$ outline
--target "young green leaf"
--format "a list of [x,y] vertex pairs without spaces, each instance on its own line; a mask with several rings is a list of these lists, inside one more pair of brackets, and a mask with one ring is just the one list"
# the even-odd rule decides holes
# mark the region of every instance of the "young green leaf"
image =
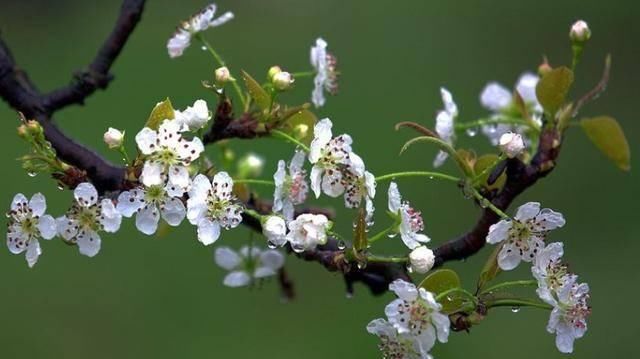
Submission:
[[597,117],[581,119],[580,123],[582,128],[588,137],[596,146],[602,152],[622,170],[626,171],[630,171],[630,148],[624,133],[622,129],[616,120],[607,116],[601,116]]
[[498,255],[501,249],[501,246],[496,246],[496,247],[487,260],[483,268],[478,281],[477,288],[481,289],[489,282],[497,276],[501,271],[498,265],[497,260]]
[[268,110],[271,104],[271,97],[263,87],[252,77],[244,71],[242,71],[242,76],[248,91],[251,97],[258,106],[263,110]]
[[310,144],[313,138],[313,130],[317,120],[316,114],[306,109],[301,109],[288,117],[282,126],[283,131],[289,134],[303,143]]
[[367,239],[366,216],[366,211],[362,206],[359,210],[355,228],[354,231],[354,240],[353,245],[355,251],[361,251],[367,248],[368,243]]
[[[460,278],[455,271],[448,269],[440,269],[430,274],[421,282],[419,286],[437,295],[453,288],[461,288]],[[444,313],[454,313],[464,306],[464,296],[457,292],[453,292],[441,301]]]
[[171,102],[169,98],[166,98],[165,100],[156,104],[151,113],[145,125],[145,126],[150,128],[154,130],[157,130],[162,122],[167,119],[175,119],[175,112]]
[[474,170],[477,176],[482,175],[476,182],[485,186],[489,189],[497,189],[501,188],[506,180],[506,174],[502,172],[497,179],[491,184],[488,183],[489,176],[491,176],[493,172],[489,167],[497,164],[499,156],[495,154],[486,154],[477,158],[474,166]]
[[536,87],[536,95],[538,100],[548,114],[549,114],[552,119],[557,111],[564,102],[572,84],[574,79],[574,74],[568,67],[559,67],[552,70],[541,78]]

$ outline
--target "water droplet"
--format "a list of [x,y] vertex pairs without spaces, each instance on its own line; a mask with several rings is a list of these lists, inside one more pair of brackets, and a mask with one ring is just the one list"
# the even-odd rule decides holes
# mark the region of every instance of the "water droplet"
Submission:
[[489,201],[487,199],[483,199],[479,201],[479,203],[480,207],[485,208],[487,208],[489,205]]
[[201,50],[204,51],[208,50],[207,49],[207,47],[205,46],[201,46]]
[[302,253],[304,250],[304,245],[300,244],[292,244],[291,246],[293,251],[297,253]]
[[357,264],[357,268],[360,270],[362,270],[366,268],[367,266],[367,262],[365,261],[358,261]]
[[337,246],[339,250],[344,250],[346,248],[346,244],[343,240],[339,240],[337,243]]
[[345,296],[347,300],[348,299],[352,299],[354,295],[352,292],[347,292]]
[[276,243],[270,240],[268,240],[267,243],[268,248],[272,249],[276,249],[278,247]]
[[434,179],[434,176],[429,176],[428,178],[432,180]]
[[11,214],[8,212],[5,213],[6,218],[11,218]]
[[[368,227],[372,227],[375,223],[374,220],[370,219],[372,220],[368,220],[366,223],[367,228]],[[368,229],[367,230],[368,232]]]
[[223,88],[216,88],[216,93],[220,95],[223,94],[223,90],[224,92]]
[[387,233],[387,237],[389,238],[393,238],[397,236],[398,233],[394,231]]
[[27,173],[29,177],[36,177],[37,173],[32,171],[31,171]]
[[446,296],[446,300],[449,302],[452,302],[453,300],[454,299],[450,296]]
[[497,125],[492,125],[488,126],[488,131],[491,135],[492,134],[496,133],[497,129]]
[[413,273],[413,266],[412,268],[411,264],[407,264],[406,267],[407,272],[409,273]]
[[63,191],[65,189],[63,185],[59,184],[57,185],[57,189]]
[[511,309],[512,312],[514,313],[518,313],[520,311],[520,307],[518,306],[513,306]]
[[466,134],[470,137],[474,137],[476,136],[478,132],[477,128],[470,128],[466,129]]

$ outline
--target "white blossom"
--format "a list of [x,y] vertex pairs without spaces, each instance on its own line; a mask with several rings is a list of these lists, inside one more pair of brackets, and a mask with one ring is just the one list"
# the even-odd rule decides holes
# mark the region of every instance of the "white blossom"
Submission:
[[552,301],[554,293],[558,291],[567,281],[572,279],[575,275],[569,273],[566,265],[561,262],[561,258],[563,254],[563,244],[559,242],[549,243],[544,249],[542,249],[535,258],[534,264],[532,267],[532,273],[538,282],[538,286],[537,293],[540,298],[546,302]]
[[424,234],[418,232],[424,231],[424,223],[420,212],[411,207],[407,201],[403,202],[401,195],[395,182],[391,182],[389,186],[388,195],[388,208],[390,212],[399,216],[400,222],[397,230],[400,234],[403,242],[410,249],[414,249],[420,246],[420,243],[426,243],[430,241],[430,238]]
[[591,31],[587,23],[582,20],[577,20],[572,26],[570,30],[570,34],[569,35],[571,40],[575,42],[584,42],[588,40],[591,36]]
[[122,146],[124,137],[124,133],[114,128],[110,127],[107,129],[109,130],[104,133],[103,138],[104,141],[110,149],[120,148],[118,147]]
[[577,277],[573,276],[562,285],[556,292],[553,299],[547,301],[553,308],[547,326],[547,332],[556,334],[556,346],[559,351],[563,353],[572,353],[575,339],[583,337],[587,330],[587,324],[586,319],[591,314],[591,310],[587,302],[589,298],[589,286],[585,283],[577,283]]
[[145,187],[141,187],[122,192],[118,198],[117,209],[124,217],[130,217],[136,214],[136,228],[144,234],[151,235],[157,231],[159,221],[161,216],[170,226],[178,226],[185,217],[186,213],[185,207],[181,199],[170,195],[170,191],[166,188],[160,185]]
[[238,253],[229,247],[220,247],[216,248],[214,258],[217,265],[229,271],[223,280],[223,284],[230,287],[237,287],[246,286],[257,280],[276,275],[278,270],[284,266],[284,256],[278,251],[269,249],[265,250],[255,247],[243,246]]
[[499,142],[499,146],[504,154],[506,154],[508,158],[513,158],[518,156],[524,151],[525,147],[524,141],[521,135],[517,133],[511,132],[506,132],[500,137]]
[[330,229],[331,225],[327,217],[321,214],[313,214],[307,213],[299,215],[295,220],[288,223],[289,232],[286,237],[292,248],[296,252],[301,252],[314,249],[319,245],[327,244],[327,231]]
[[182,22],[172,37],[168,40],[167,49],[170,57],[175,58],[181,56],[186,48],[189,47],[192,37],[198,33],[210,28],[219,26],[233,19],[234,15],[230,12],[225,13],[216,18],[214,18],[217,7],[216,5],[212,3],[186,21]]
[[242,222],[242,217],[243,207],[236,203],[235,197],[232,194],[233,186],[233,182],[230,176],[225,172],[220,172],[215,175],[211,182],[205,175],[199,174],[194,178],[187,203],[187,217],[191,223],[197,226],[198,240],[205,245],[213,244],[220,236],[221,228],[228,229],[237,227]]
[[504,219],[491,226],[487,237],[487,243],[494,244],[504,242],[498,256],[498,264],[501,269],[506,270],[514,269],[521,261],[531,262],[544,247],[544,239],[549,231],[564,226],[565,220],[561,213],[555,212],[550,209],[540,209],[540,203],[534,202],[529,202],[519,207],[516,215],[513,220],[508,219]]
[[312,101],[316,107],[320,107],[324,105],[326,101],[324,94],[325,91],[332,95],[336,94],[338,90],[338,79],[337,58],[326,51],[327,45],[326,41],[321,38],[317,38],[315,46],[311,46],[310,55],[310,62],[314,69],[316,74],[314,78],[314,88],[312,92]]
[[346,184],[345,189],[344,201],[347,208],[359,208],[363,198],[365,201],[365,206],[367,223],[371,221],[373,217],[374,207],[373,202],[376,192],[376,185],[375,176],[366,170],[363,176],[358,177],[349,170],[343,177]]
[[50,240],[56,235],[56,223],[53,217],[45,213],[46,211],[46,198],[40,193],[35,193],[29,201],[22,193],[18,193],[14,197],[11,204],[10,210],[7,214],[8,219],[7,232],[7,246],[10,252],[14,254],[20,254],[26,251],[25,256],[27,263],[30,268],[34,266],[42,252],[40,247],[39,238]]
[[167,181],[167,187],[172,196],[180,196],[187,190],[190,183],[190,178],[187,167],[205,150],[200,138],[195,137],[190,141],[182,137],[183,127],[177,120],[164,120],[157,132],[145,126],[136,136],[137,145],[141,152],[146,158],[140,179],[146,187],[164,185]]
[[58,234],[66,241],[70,243],[77,244],[80,253],[91,258],[100,252],[101,244],[100,231],[112,233],[116,232],[120,227],[122,217],[110,199],[104,199],[100,200],[97,191],[93,185],[87,182],[78,185],[74,191],[75,202],[65,215],[56,219],[57,229]]
[[273,85],[278,91],[283,91],[287,90],[291,88],[295,80],[291,74],[291,73],[285,71],[281,71],[273,75],[272,81]]
[[[444,109],[438,112],[436,119],[436,125],[435,127],[437,135],[444,141],[452,146],[455,139],[455,120],[458,115],[458,109],[456,104],[453,100],[451,93],[445,88],[440,89],[442,100],[444,105]],[[440,150],[433,162],[434,167],[440,167],[448,157],[447,152]]]
[[216,84],[220,85],[224,85],[226,83],[230,81],[235,81],[235,80],[231,75],[229,69],[225,66],[217,68],[214,72],[214,76]]
[[[481,105],[493,113],[492,119],[498,119],[505,116],[513,116],[514,106],[515,106],[512,92],[497,82],[489,82],[481,92],[480,99]],[[542,107],[538,101],[536,96],[535,89],[540,78],[532,73],[526,72],[521,75],[516,84],[515,88],[529,110],[533,120],[537,123],[541,123]],[[504,133],[511,132],[521,132],[526,128],[519,126],[503,123],[498,124],[489,124],[481,126],[481,131],[490,141],[495,146],[499,145],[499,140]]]
[[269,246],[283,246],[287,241],[286,235],[287,231],[287,225],[284,219],[276,215],[271,216],[267,217],[262,226],[263,233],[267,239]]
[[435,261],[435,257],[433,251],[426,246],[422,245],[412,250],[409,255],[410,264],[412,269],[419,273],[426,273],[433,268]]
[[332,197],[337,197],[343,194],[347,185],[347,178],[343,178],[345,173],[349,172],[352,175],[348,178],[359,178],[364,176],[364,163],[360,157],[353,152],[351,148],[352,140],[350,136],[345,134],[336,137],[332,137],[332,123],[327,117],[316,124],[314,130],[314,138],[310,146],[309,160],[313,165],[311,172],[311,187],[317,197],[320,196],[321,191]]
[[411,336],[407,334],[399,334],[394,326],[385,319],[378,318],[370,322],[366,328],[368,332],[379,337],[380,341],[379,348],[382,353],[384,358],[397,359],[430,359],[432,358],[427,351],[422,351],[417,341]]
[[447,343],[450,330],[450,321],[448,316],[440,312],[443,306],[436,302],[434,295],[423,288],[417,288],[414,284],[398,279],[393,282],[389,285],[389,289],[399,297],[386,306],[385,313],[389,321],[396,329],[399,335],[407,335],[413,338],[416,342],[420,352],[426,353],[434,346],[436,339],[442,343]]
[[175,119],[182,129],[185,125],[189,131],[196,131],[205,127],[210,119],[211,118],[209,110],[206,101],[199,99],[194,102],[193,106],[189,106],[183,111],[175,111]]
[[275,185],[273,207],[273,211],[277,213],[282,213],[287,221],[292,221],[294,214],[294,205],[302,204],[306,199],[309,188],[306,179],[306,172],[303,168],[305,157],[305,153],[301,151],[296,151],[290,163],[287,171],[285,161],[279,160],[277,170],[273,177]]

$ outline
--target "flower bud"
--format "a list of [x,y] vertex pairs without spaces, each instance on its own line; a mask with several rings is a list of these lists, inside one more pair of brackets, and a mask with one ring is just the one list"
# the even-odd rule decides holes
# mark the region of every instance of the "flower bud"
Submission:
[[124,133],[116,129],[109,127],[108,131],[105,132],[103,138],[104,141],[110,149],[113,149],[118,148],[122,145],[124,137]]
[[279,66],[272,66],[268,71],[268,79],[272,81],[275,75],[283,71],[282,70]]
[[588,40],[591,36],[591,32],[586,22],[582,20],[577,20],[572,26],[570,30],[570,35],[569,33],[570,39],[574,42],[584,42]]
[[425,273],[429,271],[433,267],[435,262],[435,258],[434,254],[432,250],[423,245],[418,247],[412,251],[409,255],[410,264],[412,269],[419,273]]
[[263,171],[264,165],[264,159],[261,157],[253,153],[249,153],[238,161],[238,174],[240,178],[244,178],[259,177]]
[[278,216],[272,215],[267,218],[262,225],[263,229],[263,233],[266,237],[270,244],[274,246],[283,246],[286,242],[286,231],[287,227],[284,219]]
[[214,73],[215,79],[216,84],[220,86],[221,86],[230,81],[234,81],[235,80],[231,75],[229,70],[226,66],[222,66],[224,67],[217,68]]
[[272,82],[274,86],[277,90],[284,91],[289,89],[292,85],[294,81],[293,76],[288,72],[287,72],[282,71],[275,74],[272,79]]
[[499,146],[501,149],[509,158],[513,158],[518,156],[525,150],[525,145],[522,136],[519,134],[511,132],[507,132],[502,135],[499,140]]
[[539,76],[542,77],[543,77],[551,71],[554,70],[548,62],[547,58],[545,57],[543,60],[543,61],[538,67],[537,71]]

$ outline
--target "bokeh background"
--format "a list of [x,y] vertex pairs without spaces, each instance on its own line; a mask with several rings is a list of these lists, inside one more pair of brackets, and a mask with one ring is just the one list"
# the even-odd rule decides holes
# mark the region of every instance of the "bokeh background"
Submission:
[[[234,70],[243,69],[261,78],[270,65],[278,64],[292,71],[308,70],[308,49],[317,36],[323,36],[339,59],[342,76],[340,94],[317,113],[332,118],[336,131],[351,133],[370,170],[377,175],[399,170],[428,169],[436,150],[420,144],[399,158],[399,147],[412,133],[392,130],[395,122],[411,119],[432,127],[440,102],[438,87],[450,88],[461,110],[461,121],[475,119],[485,114],[477,98],[486,81],[496,80],[510,87],[524,70],[535,70],[545,53],[553,65],[569,63],[570,51],[567,35],[570,24],[578,18],[586,18],[594,32],[577,75],[576,95],[584,92],[599,80],[604,57],[610,51],[614,60],[609,90],[598,101],[585,108],[584,115],[609,114],[619,119],[627,134],[632,150],[632,173],[621,173],[603,157],[577,128],[569,131],[557,171],[517,200],[517,205],[533,199],[564,213],[569,224],[551,237],[565,242],[566,258],[592,289],[593,312],[586,337],[576,343],[574,358],[633,357],[636,353],[637,322],[639,229],[638,146],[640,127],[637,116],[639,7],[636,1],[385,1],[297,0],[241,1],[219,0],[220,9],[235,11],[237,19],[205,34]],[[23,257],[0,251],[0,357],[7,358],[252,358],[377,358],[377,340],[363,329],[369,320],[383,315],[384,306],[393,296],[374,297],[359,285],[354,298],[346,298],[342,277],[291,257],[287,264],[298,294],[295,302],[282,303],[274,280],[254,289],[232,289],[221,286],[224,272],[212,263],[212,249],[196,242],[194,229],[186,224],[162,237],[147,237],[137,232],[128,220],[118,235],[105,235],[101,254],[90,260],[58,241],[43,243],[44,253],[35,269],[28,269]],[[198,46],[192,46],[181,59],[168,59],[165,42],[179,21],[207,4],[204,0],[179,1],[149,0],[143,19],[112,70],[116,78],[107,91],[94,94],[83,107],[71,107],[55,115],[62,129],[117,162],[117,155],[108,152],[100,137],[109,125],[127,130],[132,151],[133,139],[155,102],[169,96],[180,109],[202,96],[215,103],[199,82],[212,76],[213,62]],[[72,72],[88,63],[111,28],[120,2],[20,0],[0,2],[0,29],[19,63],[44,91],[69,82]],[[516,314],[507,309],[492,311],[486,321],[468,333],[453,333],[448,344],[435,346],[435,357],[559,358],[552,335],[546,333],[547,312],[524,308]],[[416,179],[400,180],[400,189],[424,214],[428,233],[437,244],[462,232],[474,222],[479,211],[450,184]],[[28,150],[15,134],[17,114],[5,104],[0,103],[2,180],[0,202],[8,206],[15,192],[47,194],[51,213],[60,214],[69,204],[71,193],[59,191],[50,178],[28,176],[14,159]],[[292,146],[267,139],[231,144],[238,156],[251,150],[264,156],[268,163],[263,177],[270,177],[278,159],[290,157]],[[472,288],[489,248],[467,261],[447,265],[459,271],[467,288]],[[309,101],[310,81],[299,80],[296,90],[282,97],[291,104]],[[225,234],[217,244],[237,247],[247,242],[250,233],[242,228]],[[481,153],[491,151],[485,139],[461,136],[459,142]],[[338,230],[348,234],[352,213],[339,208]],[[401,253],[399,241],[388,240],[379,251]],[[379,186],[378,208],[385,208],[386,186]],[[530,274],[524,265],[507,277],[524,278]],[[206,152],[215,159],[218,150],[212,146]],[[382,210],[377,225],[385,226]],[[444,171],[456,170],[448,163]],[[341,202],[319,202],[338,206]]]

